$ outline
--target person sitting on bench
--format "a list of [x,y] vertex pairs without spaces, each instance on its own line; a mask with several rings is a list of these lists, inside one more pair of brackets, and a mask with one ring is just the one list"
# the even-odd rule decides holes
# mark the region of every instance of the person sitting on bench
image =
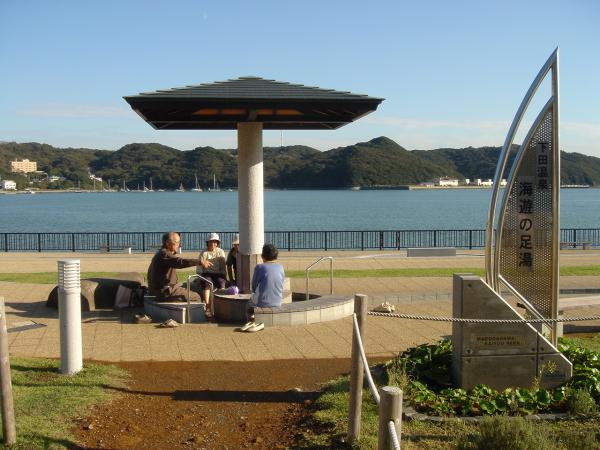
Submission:
[[262,249],[261,257],[264,264],[256,264],[252,279],[251,286],[253,293],[251,301],[251,306],[260,307],[280,307],[283,300],[283,288],[285,275],[283,266],[277,262],[278,252],[277,248],[271,244],[265,244]]
[[261,257],[264,264],[256,264],[251,284],[253,293],[248,304],[247,315],[249,322],[240,328],[240,331],[249,332],[255,332],[264,329],[264,322],[256,323],[254,307],[269,308],[275,308],[280,307],[283,301],[283,290],[285,275],[283,266],[277,262],[278,252],[277,248],[271,244],[265,244],[262,249]]
[[210,306],[211,288],[216,289],[224,288],[226,283],[226,259],[225,252],[219,247],[220,243],[220,236],[216,233],[210,233],[207,238],[206,243],[206,249],[200,253],[198,266],[196,270],[198,274],[212,282],[212,284],[200,278],[200,283],[202,287],[203,299],[206,304],[206,308],[209,316],[212,311]]
[[[157,251],[153,257],[148,270],[148,280],[149,294],[156,296],[157,302],[184,302],[188,301],[187,294],[187,288],[178,283],[176,269],[180,269],[195,266],[201,263],[199,259],[187,259],[179,257],[177,253],[180,246],[180,237],[178,233],[174,232],[167,232],[162,237],[162,247]],[[199,293],[190,290],[190,296],[189,301],[200,301],[200,297]]]

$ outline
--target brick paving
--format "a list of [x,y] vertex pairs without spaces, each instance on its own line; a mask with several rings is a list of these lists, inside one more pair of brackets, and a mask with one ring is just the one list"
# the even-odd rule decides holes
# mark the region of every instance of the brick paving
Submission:
[[[351,346],[352,323],[350,318],[310,325],[290,327],[268,327],[258,333],[239,333],[234,325],[210,323],[204,324],[190,324],[171,329],[158,328],[155,324],[132,324],[132,316],[138,311],[129,309],[121,312],[111,310],[82,313],[83,349],[85,360],[112,361],[241,361],[316,358],[349,358]],[[60,357],[58,312],[45,307],[45,301],[53,285],[0,282],[0,296],[5,297],[10,355],[56,358]],[[396,310],[411,314],[451,316],[451,277],[382,277],[378,278],[342,278],[334,280],[334,293],[341,294],[366,293],[372,305],[387,300],[398,305]],[[82,271],[122,272],[129,271],[145,272],[150,259],[150,254],[5,253],[0,255],[0,273],[29,272],[54,272],[60,258],[80,259]],[[366,352],[371,357],[389,357],[415,344],[434,341],[451,333],[450,323],[414,321],[370,316],[367,320]],[[482,251],[459,251],[459,256],[446,258],[407,258],[405,252],[328,252],[334,259],[335,268],[362,269],[430,267],[483,267]],[[282,252],[280,259],[287,270],[303,270],[324,252]],[[600,264],[600,253],[580,251],[562,252],[561,264],[567,266]],[[561,288],[600,288],[600,276],[579,276],[561,278]],[[311,293],[329,293],[329,279],[311,279]],[[304,292],[305,279],[292,279],[292,291]],[[572,315],[599,314],[600,307],[576,310]],[[579,324],[583,330],[595,325],[586,322]],[[316,270],[326,269],[329,265],[324,261]]]

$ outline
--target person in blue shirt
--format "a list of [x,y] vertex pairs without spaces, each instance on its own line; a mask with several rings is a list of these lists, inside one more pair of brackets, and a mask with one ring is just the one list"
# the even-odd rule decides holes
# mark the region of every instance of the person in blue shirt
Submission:
[[264,262],[255,266],[251,284],[253,294],[251,302],[253,307],[280,307],[283,299],[283,290],[285,274],[283,266],[277,262],[278,252],[277,248],[271,244],[265,244],[262,249],[261,257]]

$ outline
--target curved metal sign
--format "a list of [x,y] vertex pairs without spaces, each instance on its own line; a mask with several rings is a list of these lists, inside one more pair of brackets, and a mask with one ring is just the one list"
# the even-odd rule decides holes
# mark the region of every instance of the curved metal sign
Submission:
[[[560,226],[559,221],[560,167],[558,100],[558,49],[556,49],[540,71],[523,100],[511,126],[500,155],[496,170],[486,232],[486,275],[488,283],[499,295],[503,284],[524,301],[534,315],[545,318],[557,318],[558,311]],[[533,95],[550,70],[552,71],[552,95],[536,119],[519,149],[510,169],[507,186],[503,196],[501,206],[497,208],[500,181],[503,177],[516,131]],[[556,325],[552,330],[552,341],[556,343]]]

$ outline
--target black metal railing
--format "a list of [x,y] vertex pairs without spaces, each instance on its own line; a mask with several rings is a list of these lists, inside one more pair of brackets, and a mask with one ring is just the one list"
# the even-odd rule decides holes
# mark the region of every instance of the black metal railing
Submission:
[[[282,250],[377,250],[434,247],[451,247],[467,249],[481,248],[485,246],[485,230],[472,229],[470,230],[398,230],[376,231],[269,231],[265,233],[265,242],[272,243]],[[82,232],[64,233],[0,233],[0,251],[5,252],[16,251],[45,252],[52,251],[75,252],[100,251],[118,251],[130,246],[133,252],[150,252],[160,247],[163,232]],[[591,247],[600,247],[600,229],[577,229],[561,229],[561,241],[575,247],[585,243]],[[182,232],[182,249],[187,250],[198,250],[205,247],[206,232]],[[223,248],[230,248],[235,232],[219,232]]]

